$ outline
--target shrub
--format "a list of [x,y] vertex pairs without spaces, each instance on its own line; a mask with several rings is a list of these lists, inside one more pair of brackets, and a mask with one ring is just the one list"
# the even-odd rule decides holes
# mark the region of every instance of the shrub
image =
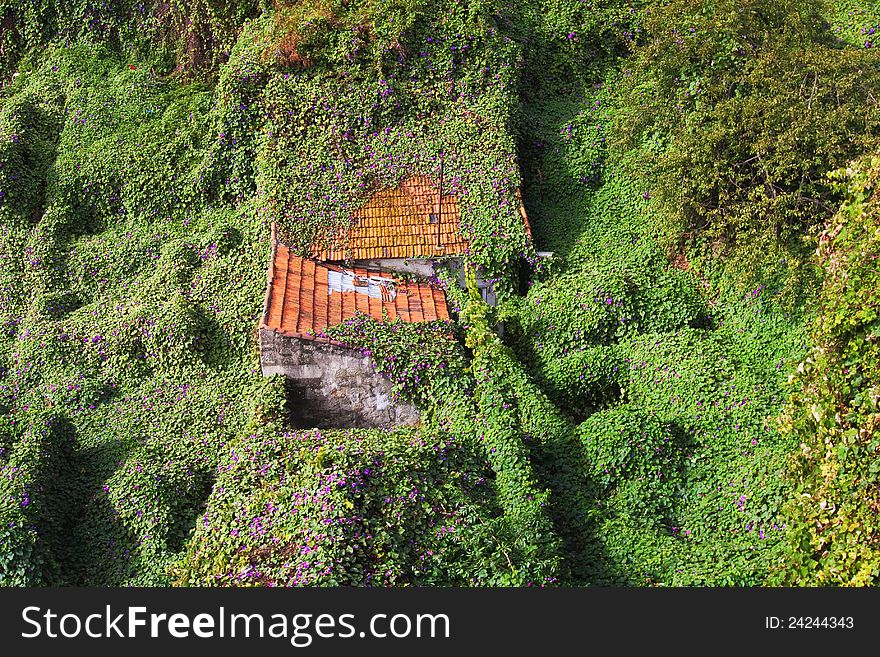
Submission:
[[880,251],[880,159],[874,156],[833,174],[848,198],[823,234],[817,256],[825,277],[819,297],[820,313],[811,328],[812,350],[797,368],[791,400],[781,418],[781,429],[799,442],[799,448],[792,458],[789,478],[796,491],[787,507],[788,543],[780,578],[788,584],[869,586],[880,581],[878,517],[880,471],[880,350],[877,340],[880,335],[880,316],[877,311],[880,280],[875,263]]
[[658,194],[680,221],[676,227],[694,239],[757,248],[756,243],[781,237],[785,241],[831,216],[840,199],[825,175],[878,142],[880,135],[880,113],[876,112],[880,89],[880,63],[870,49],[843,46],[836,41],[823,15],[823,4],[793,0],[721,1],[710,5],[692,0],[677,0],[652,6],[644,11],[644,36],[636,41],[627,73],[629,96],[619,119],[629,144],[644,145],[646,156],[657,161],[649,170]]

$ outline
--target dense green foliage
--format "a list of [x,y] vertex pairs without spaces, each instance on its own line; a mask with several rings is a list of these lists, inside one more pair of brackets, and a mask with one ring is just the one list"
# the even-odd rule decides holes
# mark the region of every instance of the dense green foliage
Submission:
[[350,431],[312,432],[252,437],[234,446],[220,465],[210,510],[199,521],[181,568],[181,585],[360,585],[364,586],[509,584],[494,527],[499,514],[488,479],[490,471],[477,452],[450,436],[437,443],[436,438],[408,432]]
[[[0,529],[0,582],[4,585],[652,585],[867,584],[877,582],[876,334],[877,163],[852,165],[846,183],[827,174],[878,148],[880,73],[875,42],[880,16],[864,3],[643,1],[330,0],[17,3],[0,1]],[[271,221],[298,250],[330,238],[372,191],[415,174],[437,176],[442,158],[471,248],[466,263],[496,280],[500,303],[494,310],[445,275],[453,321],[415,325],[356,317],[325,333],[371,357],[399,395],[419,405],[422,427],[396,430],[290,430],[283,381],[261,377],[254,333],[263,301]],[[528,242],[519,212],[521,190],[536,241]],[[825,221],[819,268],[809,258]]]
[[[308,65],[290,69],[265,56],[265,48],[281,25],[287,27],[284,15],[263,21],[236,48],[229,74],[242,101],[266,111],[258,152],[256,191],[265,201],[289,240],[302,249],[332,237],[332,228],[346,223],[353,212],[375,188],[394,185],[410,175],[427,174],[438,179],[441,159],[445,162],[446,187],[460,199],[462,231],[470,243],[472,261],[485,267],[491,277],[510,278],[511,262],[529,251],[515,196],[520,177],[515,161],[515,142],[508,129],[514,108],[518,48],[497,28],[493,12],[500,9],[500,2],[454,3],[449,10],[437,3],[413,2],[382,4],[381,16],[390,28],[376,28],[378,6],[375,2],[319,3],[300,16],[306,5],[296,3],[292,30],[308,34],[301,43]],[[232,127],[221,146],[229,148],[230,134],[244,140]]]
[[68,45],[82,40],[107,44],[119,52],[131,55],[135,61],[147,59],[164,72],[173,72],[187,78],[213,76],[220,64],[226,61],[244,21],[268,9],[268,3],[261,0],[139,0],[113,0],[99,4],[86,0],[40,0],[24,3],[13,0],[3,0],[0,5],[0,79],[6,80],[15,73],[16,64],[30,52],[37,51],[49,43],[58,42]]
[[875,156],[839,172],[834,176],[847,190],[847,200],[821,239],[817,257],[826,274],[819,298],[820,314],[812,326],[813,349],[797,370],[795,395],[782,418],[782,429],[801,442],[791,467],[791,479],[798,485],[791,501],[788,562],[792,565],[783,576],[789,583],[862,586],[876,584],[880,576],[878,516],[880,471],[880,367],[878,296],[880,277],[875,264],[880,252],[880,159]]
[[[2,226],[3,341],[0,392],[7,457],[2,466],[16,490],[28,490],[40,514],[52,518],[33,538],[45,562],[57,565],[34,574],[34,582],[115,584],[162,582],[167,554],[181,545],[209,488],[220,449],[251,422],[266,388],[253,362],[252,323],[260,310],[263,284],[256,272],[264,269],[269,245],[261,226],[243,210],[211,208],[199,201],[197,164],[211,95],[197,86],[183,87],[163,82],[143,69],[131,70],[105,49],[79,46],[51,49],[39,67],[19,76],[0,112],[3,187]],[[40,453],[40,462],[20,471],[19,452],[27,447]]]
[[703,2],[676,0],[647,9],[642,22],[645,34],[635,43],[634,56],[623,71],[629,87],[626,105],[617,116],[632,143],[643,143],[647,152],[658,159],[651,169],[653,188],[679,218],[683,229],[693,237],[730,247],[730,242],[751,243],[764,250],[769,237],[788,241],[827,219],[841,200],[827,181],[826,173],[876,145],[880,136],[880,60],[871,48],[844,47],[828,27],[821,2],[806,3],[795,0],[763,0]]

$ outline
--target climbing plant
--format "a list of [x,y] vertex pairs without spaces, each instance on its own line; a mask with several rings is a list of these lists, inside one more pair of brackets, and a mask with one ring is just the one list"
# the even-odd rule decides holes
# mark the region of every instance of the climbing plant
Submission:
[[798,366],[790,402],[780,419],[782,430],[798,442],[788,475],[796,491],[787,505],[788,539],[785,561],[780,564],[780,579],[788,584],[865,586],[877,583],[880,571],[877,553],[878,529],[876,524],[878,467],[878,364],[876,296],[878,240],[880,159],[871,156],[831,175],[848,198],[823,233],[817,257],[824,274],[819,300],[820,311],[811,328],[812,350]]
[[[868,584],[876,581],[873,451],[873,273],[876,164],[867,160],[834,179],[825,175],[877,146],[876,11],[853,2],[633,2],[354,0],[299,2],[0,2],[0,583],[7,585],[657,585]],[[419,406],[422,427],[389,431],[293,431],[286,425],[283,381],[261,376],[255,332],[264,299],[272,220],[286,242],[303,252],[346,221],[372,192],[416,174],[438,176],[441,154],[469,246],[466,261],[496,282],[500,303],[494,310],[444,272],[452,320],[419,325],[354,317],[324,334],[370,356],[399,394]],[[521,198],[532,224],[530,242],[520,212]],[[820,239],[818,268],[808,258]]]

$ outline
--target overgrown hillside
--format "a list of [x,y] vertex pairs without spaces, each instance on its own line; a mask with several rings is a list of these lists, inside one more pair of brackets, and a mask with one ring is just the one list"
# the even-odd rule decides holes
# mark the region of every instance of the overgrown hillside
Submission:
[[789,533],[791,565],[784,573],[786,583],[863,586],[875,583],[880,573],[878,554],[878,470],[880,387],[878,383],[878,282],[877,278],[878,238],[880,161],[875,155],[836,173],[835,177],[847,192],[847,200],[821,236],[817,253],[826,275],[818,299],[820,310],[811,327],[812,349],[793,377],[797,392],[781,418],[781,429],[801,441],[792,464],[791,479],[797,482],[797,494],[788,501],[793,522]]
[[[880,58],[874,42],[880,10],[866,3],[530,0],[321,0],[65,3],[50,0],[28,5],[0,0],[0,583],[6,585],[651,585],[872,584],[876,582],[876,415],[873,290],[876,164],[850,164],[880,151]],[[263,304],[271,221],[294,248],[303,249],[345,221],[373,190],[419,174],[437,175],[441,161],[461,207],[469,261],[497,282],[499,307],[449,285],[452,324],[405,325],[358,318],[327,333],[371,355],[399,393],[419,405],[424,425],[408,430],[292,430],[282,380],[262,378],[254,333]],[[528,241],[519,212],[522,195],[536,240]],[[848,189],[834,172],[851,165]]]

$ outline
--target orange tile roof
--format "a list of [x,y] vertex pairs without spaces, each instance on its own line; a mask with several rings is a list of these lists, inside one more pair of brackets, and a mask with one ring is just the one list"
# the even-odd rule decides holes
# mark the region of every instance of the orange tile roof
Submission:
[[[441,205],[438,189],[428,176],[414,176],[397,187],[376,192],[362,208],[355,212],[351,224],[328,236],[313,256],[319,260],[336,261],[387,258],[429,258],[464,254],[469,246],[460,233],[460,213],[456,196],[444,194]],[[432,223],[432,215],[440,219]]]
[[385,310],[390,321],[399,318],[406,322],[421,322],[450,319],[444,291],[425,282],[405,281],[390,273],[340,267],[297,256],[281,243],[273,247],[273,257],[269,272],[269,282],[261,326],[288,336],[306,339],[319,339],[314,334],[354,316],[359,311],[381,321]]

